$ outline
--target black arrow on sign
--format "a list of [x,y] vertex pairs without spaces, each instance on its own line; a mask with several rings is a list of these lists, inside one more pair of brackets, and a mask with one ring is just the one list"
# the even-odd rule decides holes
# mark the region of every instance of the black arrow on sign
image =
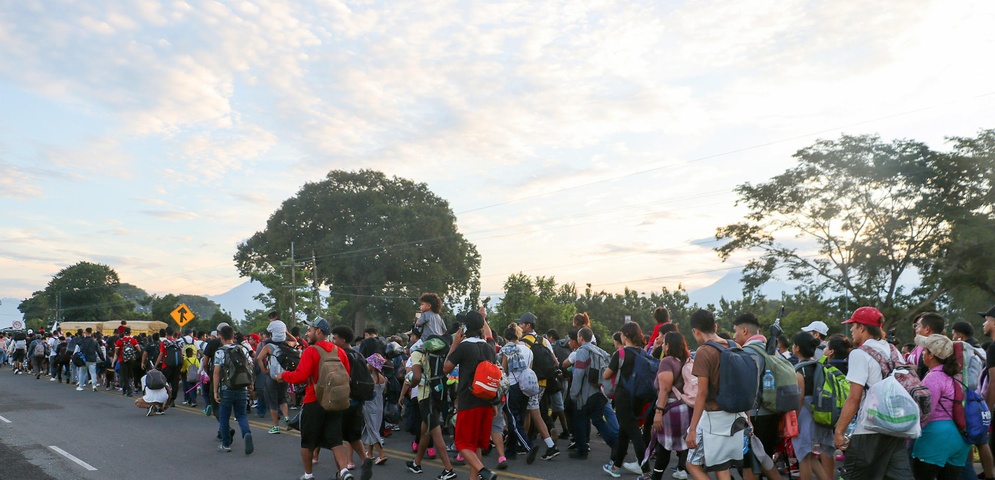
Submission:
[[178,311],[180,316],[180,323],[186,322],[184,321],[186,320],[185,317],[186,313],[188,313],[187,310],[181,307]]

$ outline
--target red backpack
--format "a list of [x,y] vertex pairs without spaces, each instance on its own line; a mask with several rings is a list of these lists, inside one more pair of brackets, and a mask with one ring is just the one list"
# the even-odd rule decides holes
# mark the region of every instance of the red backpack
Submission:
[[478,398],[489,401],[495,399],[501,385],[502,373],[496,364],[488,361],[483,361],[476,366],[471,389],[472,394]]

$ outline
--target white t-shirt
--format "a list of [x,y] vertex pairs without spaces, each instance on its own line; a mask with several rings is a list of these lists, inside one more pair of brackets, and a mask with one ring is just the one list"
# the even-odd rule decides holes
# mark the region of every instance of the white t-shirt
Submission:
[[[516,346],[519,352],[526,365],[530,367],[532,366],[534,356],[530,348],[526,345],[520,342],[514,346]],[[519,382],[516,377],[516,372],[509,372],[508,377],[510,385],[515,385]],[[502,357],[507,356],[502,353]],[[506,345],[502,350],[508,346]]]
[[[881,369],[877,361],[859,348],[854,348],[850,353],[848,359],[848,373],[846,377],[848,381],[865,386],[865,391],[861,401],[859,412],[857,418],[857,426],[854,435],[875,433],[862,427],[864,418],[866,417],[865,404],[867,398],[866,389],[883,380]],[[868,340],[863,343],[873,348],[887,358],[891,356],[891,346],[884,340]]]
[[155,390],[146,388],[147,374],[141,378],[141,385],[144,393],[143,400],[150,403],[158,402],[159,403],[164,403],[168,401],[169,395],[165,388]]

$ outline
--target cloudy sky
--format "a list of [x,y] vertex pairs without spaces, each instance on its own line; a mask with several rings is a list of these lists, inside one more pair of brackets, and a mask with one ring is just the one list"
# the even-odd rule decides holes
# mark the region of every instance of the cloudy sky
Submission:
[[914,138],[944,149],[943,138],[995,127],[995,64],[988,60],[995,37],[995,1],[912,0],[900,2],[832,1],[585,1],[281,2],[0,0],[0,297],[24,298],[45,285],[58,270],[82,260],[108,264],[126,281],[156,293],[219,294],[241,283],[231,260],[237,243],[263,228],[267,217],[306,182],[320,180],[329,170],[370,168],[422,182],[451,203],[462,231],[481,251],[483,290],[496,292],[510,273],[546,275],[611,291],[706,286],[745,260],[721,263],[713,251],[715,228],[741,218],[732,189],[741,182],[760,182],[792,165],[791,154],[817,139],[876,132],[886,139]]

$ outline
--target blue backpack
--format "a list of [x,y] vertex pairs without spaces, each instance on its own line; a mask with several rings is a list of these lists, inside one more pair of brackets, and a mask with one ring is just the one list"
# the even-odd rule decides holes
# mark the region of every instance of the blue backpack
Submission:
[[[636,349],[639,353],[632,358],[634,362],[632,372],[628,377],[620,377],[620,382],[622,386],[629,394],[635,405],[655,400],[657,396],[657,392],[654,386],[654,380],[657,375],[660,360],[653,357],[644,350],[640,349]],[[624,354],[625,348],[620,350],[619,364],[624,360]]]
[[978,445],[987,444],[989,440],[989,432],[991,425],[991,411],[989,410],[985,401],[976,391],[968,388],[963,388],[966,394],[963,406],[965,427],[962,432],[966,442],[972,445]]
[[721,410],[732,413],[746,412],[754,408],[759,384],[759,376],[757,364],[751,355],[738,346],[726,347],[714,341],[709,341],[704,344],[720,350],[719,381],[718,393],[708,391],[708,398],[714,398]]

